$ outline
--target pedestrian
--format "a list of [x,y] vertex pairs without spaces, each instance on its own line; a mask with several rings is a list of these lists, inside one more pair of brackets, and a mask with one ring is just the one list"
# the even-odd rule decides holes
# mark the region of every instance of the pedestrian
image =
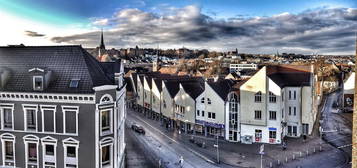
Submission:
[[184,167],[183,166],[183,162],[184,162],[183,156],[180,156],[179,163],[180,168]]
[[287,150],[286,149],[286,143],[287,142],[283,141],[283,151]]
[[305,142],[307,138],[307,136],[305,135],[303,135],[303,142]]

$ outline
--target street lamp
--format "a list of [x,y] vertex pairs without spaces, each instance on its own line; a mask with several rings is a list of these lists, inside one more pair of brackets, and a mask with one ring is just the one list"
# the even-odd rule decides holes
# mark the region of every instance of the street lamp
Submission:
[[217,163],[219,164],[220,163],[219,156],[219,150],[218,139],[219,135],[217,133],[216,135],[216,144],[214,144],[215,149],[216,147],[217,157]]

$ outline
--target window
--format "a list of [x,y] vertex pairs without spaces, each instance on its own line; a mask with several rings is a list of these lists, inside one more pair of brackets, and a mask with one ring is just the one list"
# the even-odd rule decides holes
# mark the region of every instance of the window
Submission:
[[276,131],[269,131],[269,138],[272,139],[276,139]]
[[67,157],[76,157],[76,148],[73,146],[67,146]]
[[145,91],[144,93],[144,97],[146,100],[147,96],[147,93]]
[[205,103],[205,99],[204,96],[201,100],[201,103]]
[[216,114],[212,112],[208,112],[208,118],[211,119],[215,119],[216,118]]
[[155,96],[153,96],[152,99],[153,99],[153,103],[155,103],[156,99],[155,101]]
[[78,134],[78,119],[79,107],[77,106],[62,106],[63,118],[63,132],[67,134]]
[[5,133],[0,136],[1,137],[2,147],[2,165],[11,165],[15,167],[15,136],[11,134],[7,133]]
[[282,92],[282,96],[281,100],[284,101],[284,91]]
[[296,100],[296,91],[294,89],[294,100]]
[[200,112],[201,111],[197,110],[197,116],[200,116]]
[[111,97],[109,94],[107,94],[101,97],[103,98],[100,99],[100,103],[103,104],[108,103],[112,103],[113,101],[112,95]]
[[80,79],[71,79],[70,81],[69,88],[78,88]]
[[289,89],[289,100],[291,100],[291,91]]
[[293,126],[293,136],[297,136],[297,126]]
[[211,102],[210,98],[207,98],[207,103],[210,104],[211,104]]
[[14,160],[14,142],[12,141],[5,141],[4,143],[4,147],[5,153],[4,151],[5,155],[5,160]]
[[296,116],[296,107],[294,107],[294,116]]
[[2,125],[3,123],[2,127],[5,129],[13,129],[13,109],[7,108],[3,108],[2,111],[3,112],[2,115]]
[[262,130],[257,130],[256,128],[255,133],[255,140],[256,142],[260,142],[262,137]]
[[256,93],[255,96],[255,102],[261,102],[262,100],[262,93],[260,91]]
[[28,143],[28,162],[37,162],[38,157],[37,156],[37,144],[35,143]]
[[269,111],[269,119],[272,120],[276,120],[276,111]]
[[55,168],[56,166],[56,158],[57,160],[56,154],[57,140],[49,136],[48,136],[41,139],[42,145],[42,161],[45,168]]
[[100,160],[101,163],[100,164],[102,168],[112,168],[113,166],[113,143],[114,139],[109,137],[105,138],[100,141]]
[[167,101],[163,100],[163,107],[166,108],[166,102]]
[[309,124],[302,124],[302,132],[304,135],[308,135],[309,129]]
[[43,89],[43,77],[41,76],[34,76],[33,79],[33,90],[38,91],[42,91]]
[[112,113],[111,115],[112,111],[111,109],[107,109],[105,110],[101,110],[101,129],[102,133],[107,132],[111,133],[112,127],[111,128],[112,122],[112,118],[111,120]]
[[259,110],[255,110],[255,117],[253,117],[257,120],[261,120],[261,111]]
[[63,139],[64,155],[64,164],[66,168],[78,168],[78,157],[79,141],[76,140],[72,138],[68,138],[64,140]]
[[282,118],[284,118],[284,109],[282,109]]
[[103,167],[107,166],[111,164],[110,155],[111,155],[110,152],[110,147],[108,144],[107,146],[103,146],[102,149],[102,167]]
[[291,107],[289,105],[289,115],[291,115]]
[[31,135],[27,135],[23,137],[25,146],[25,167],[31,168],[32,167],[38,167],[39,165],[39,149],[38,145],[39,143],[39,139],[37,136]]
[[206,116],[205,115],[205,111],[202,111],[202,117]]
[[269,102],[272,103],[276,103],[276,99],[277,99],[276,95],[275,95],[271,92],[269,92]]
[[42,105],[40,106],[42,113],[42,131],[45,132],[56,132],[56,118],[55,120],[56,115],[55,114],[56,110],[56,106],[52,105]]
[[23,105],[24,113],[24,119],[25,127],[25,131],[36,131],[37,129],[37,114],[38,106],[36,105]]

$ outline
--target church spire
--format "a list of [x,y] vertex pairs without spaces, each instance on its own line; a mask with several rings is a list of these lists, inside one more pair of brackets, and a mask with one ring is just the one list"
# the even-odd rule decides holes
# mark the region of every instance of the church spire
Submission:
[[99,49],[105,49],[104,41],[103,32],[103,28],[101,31],[101,42],[99,47],[101,48]]

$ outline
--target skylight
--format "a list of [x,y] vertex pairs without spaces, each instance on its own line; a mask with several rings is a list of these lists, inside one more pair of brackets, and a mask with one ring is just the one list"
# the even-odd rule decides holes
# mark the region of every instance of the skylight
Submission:
[[69,86],[71,88],[78,88],[80,79],[71,79]]

